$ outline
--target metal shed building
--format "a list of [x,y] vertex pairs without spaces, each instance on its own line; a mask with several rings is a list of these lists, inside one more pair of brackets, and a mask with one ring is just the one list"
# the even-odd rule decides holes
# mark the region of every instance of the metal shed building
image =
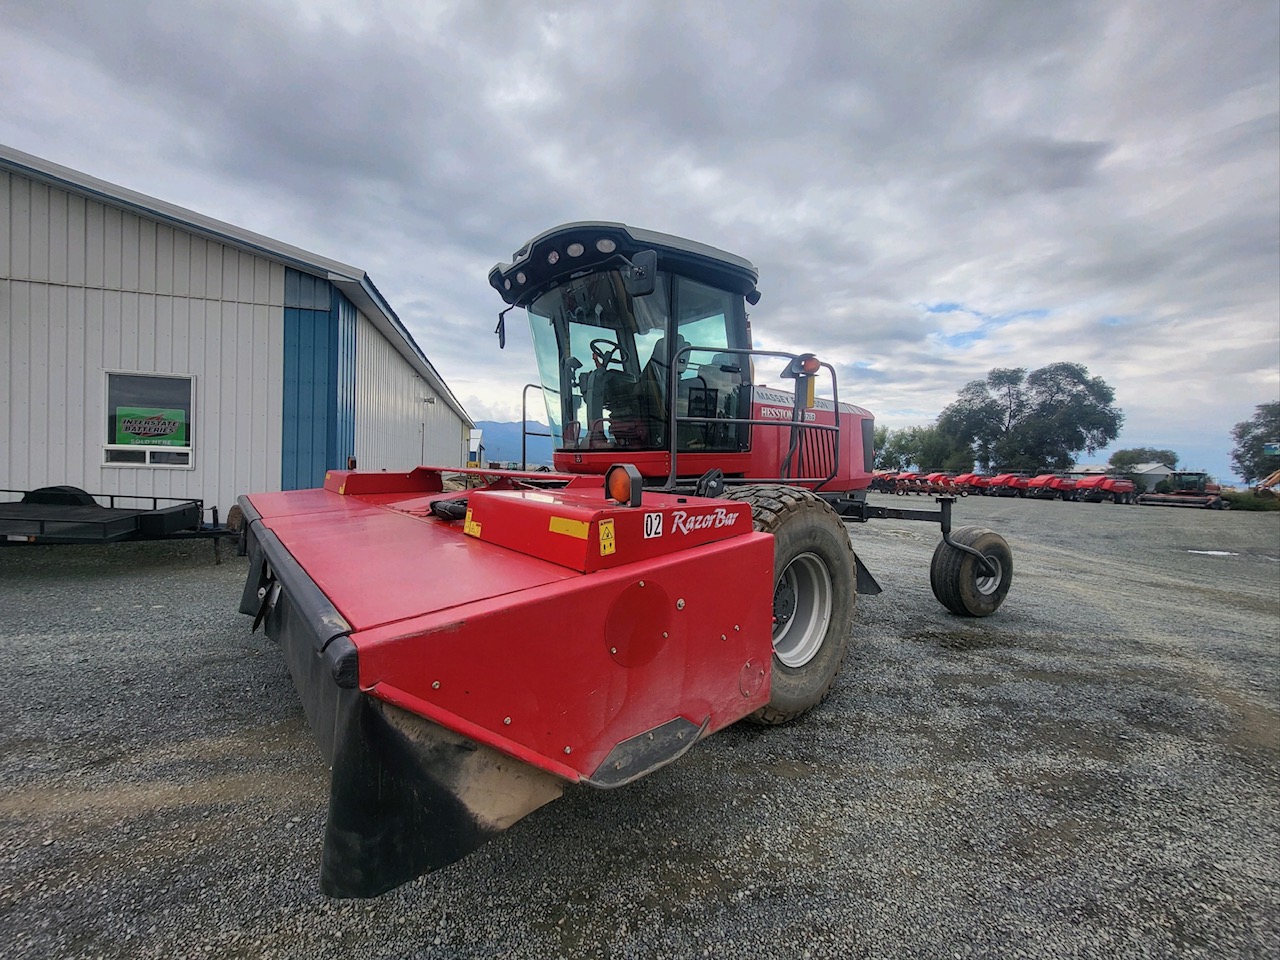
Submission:
[[0,145],[0,488],[23,490],[66,483],[95,493],[200,499],[225,514],[241,492],[318,487],[327,469],[344,467],[353,455],[361,469],[407,470],[421,463],[455,466],[465,462],[471,419],[363,270],[325,258]]
[[1125,473],[1130,474],[1144,491],[1150,492],[1161,482],[1165,480],[1174,472],[1174,468],[1166,464],[1157,462],[1148,462],[1134,465]]

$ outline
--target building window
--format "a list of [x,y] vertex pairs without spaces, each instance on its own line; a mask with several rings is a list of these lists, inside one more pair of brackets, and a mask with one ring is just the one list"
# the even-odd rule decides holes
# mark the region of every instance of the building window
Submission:
[[194,377],[125,373],[107,373],[107,414],[104,463],[108,465],[193,468],[193,411]]

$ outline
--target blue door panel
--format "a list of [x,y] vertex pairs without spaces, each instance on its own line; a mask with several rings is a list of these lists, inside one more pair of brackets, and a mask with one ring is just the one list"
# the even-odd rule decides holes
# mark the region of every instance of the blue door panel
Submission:
[[281,486],[284,491],[322,486],[326,470],[345,468],[348,457],[354,455],[356,342],[357,310],[329,281],[288,269],[286,273],[286,303],[284,314],[283,429]]

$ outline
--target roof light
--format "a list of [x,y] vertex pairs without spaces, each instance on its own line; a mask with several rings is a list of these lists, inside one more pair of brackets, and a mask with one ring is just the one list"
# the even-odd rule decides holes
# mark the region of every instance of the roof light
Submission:
[[558,261],[560,257],[558,252],[555,250],[551,250],[547,256],[547,263],[554,266]]
[[509,291],[512,286],[511,280],[509,278],[504,280],[504,289]]
[[817,357],[812,355],[806,355],[800,358],[800,370],[805,374],[814,374],[818,372],[821,364]]
[[568,245],[567,250],[568,255],[575,258],[582,256],[585,251],[585,247],[580,242],[573,242]]
[[526,275],[522,272],[518,272],[515,279],[517,283],[523,285],[526,281]]
[[616,245],[615,241],[609,238],[601,238],[597,240],[595,245],[598,252],[606,254],[613,253],[616,249]]
[[641,505],[642,485],[642,478],[636,467],[630,464],[615,464],[606,472],[604,485],[606,498],[622,505],[634,507]]

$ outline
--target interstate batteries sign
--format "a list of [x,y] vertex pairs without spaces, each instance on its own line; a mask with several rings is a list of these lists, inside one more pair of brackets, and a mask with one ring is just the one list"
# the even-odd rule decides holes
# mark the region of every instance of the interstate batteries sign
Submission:
[[188,445],[188,431],[185,411],[177,409],[167,409],[128,407],[117,407],[115,418],[116,427],[114,443],[120,445],[151,445],[184,447]]

